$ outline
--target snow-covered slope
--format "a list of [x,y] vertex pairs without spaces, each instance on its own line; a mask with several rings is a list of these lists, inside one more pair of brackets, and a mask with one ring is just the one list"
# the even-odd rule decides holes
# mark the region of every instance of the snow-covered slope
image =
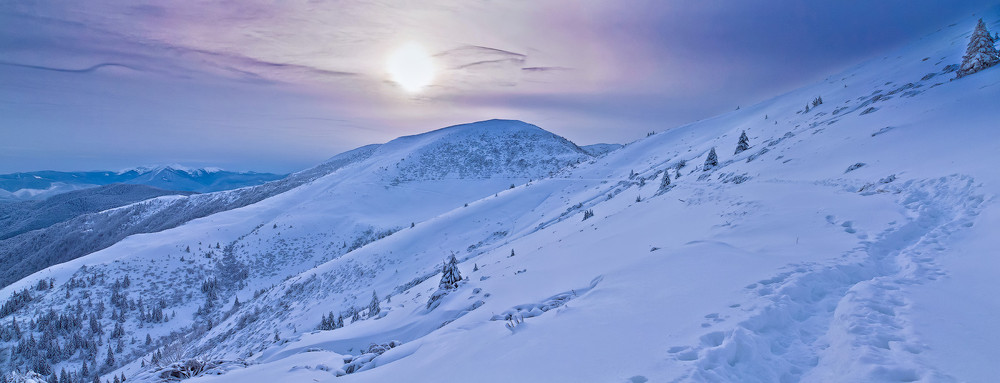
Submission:
[[[313,170],[295,174],[279,182],[300,182],[244,208],[230,209],[239,202],[264,193],[253,188],[185,197],[165,197],[101,213],[100,220],[126,219],[128,225],[160,223],[170,212],[188,214],[218,205],[232,210],[196,219],[174,229],[152,234],[132,236],[102,251],[43,270],[2,290],[0,297],[33,287],[35,296],[23,313],[38,312],[87,296],[110,296],[112,290],[121,292],[108,277],[130,275],[129,286],[141,286],[142,292],[128,296],[141,302],[121,301],[110,311],[127,312],[123,326],[131,331],[151,331],[158,344],[200,335],[203,325],[218,320],[225,313],[218,298],[229,298],[241,290],[246,300],[258,289],[265,288],[354,249],[462,205],[591,158],[572,143],[532,125],[516,121],[496,120],[447,128],[422,135],[404,137],[385,144],[367,146],[338,156]],[[51,278],[58,283],[80,287],[68,296],[36,288]],[[171,320],[165,324],[161,315],[154,326],[136,312],[161,306]],[[156,346],[127,343],[120,351],[135,357]],[[210,304],[191,294],[198,291],[209,280],[214,298]],[[114,225],[85,221],[76,230],[117,229]],[[114,333],[115,321],[96,324],[107,333]],[[423,169],[399,163],[404,161],[419,162]],[[33,356],[20,356],[17,361],[29,364]],[[479,158],[476,167],[465,162],[465,158]]]
[[601,143],[597,144],[593,144],[580,147],[592,155],[596,156],[600,156],[615,150],[622,148],[625,145],[618,144],[614,144]]
[[0,204],[0,240],[5,239],[29,231],[46,227],[82,214],[97,212],[165,195],[189,195],[195,193],[187,192],[166,190],[143,185],[112,184],[98,187],[69,192],[51,197],[41,201],[24,201],[6,204]]
[[369,145],[340,154],[313,168],[296,173],[282,179],[261,185],[220,192],[195,195],[185,197],[171,196],[152,199],[94,213],[80,215],[44,228],[23,233],[0,241],[0,259],[7,270],[0,278],[0,287],[57,263],[65,262],[107,247],[133,234],[157,232],[175,227],[194,219],[252,204],[302,185],[371,155],[378,145]]
[[[161,233],[133,236],[101,252],[41,271],[0,292],[3,296],[51,277],[55,285],[14,314],[20,323],[48,308],[93,313],[83,296],[107,306],[99,326],[112,332],[107,313],[125,312],[123,345],[113,364],[132,381],[158,381],[166,374],[192,371],[172,362],[198,359],[209,364],[190,381],[411,381],[813,382],[990,381],[1000,373],[993,350],[1000,340],[991,323],[1000,310],[995,232],[1000,231],[997,113],[1000,96],[1000,68],[951,81],[975,20],[971,18],[815,84],[750,107],[659,133],[578,165],[577,147],[560,144],[563,169],[530,169],[546,178],[500,180],[438,166],[478,151],[450,147],[428,137],[448,134],[449,128],[376,146],[371,157],[287,192],[252,205],[199,219]],[[455,289],[439,290],[440,266],[453,254],[465,279]],[[161,298],[171,320],[138,323],[138,312]],[[343,328],[317,330],[329,314],[346,317]],[[111,293],[146,302],[112,309]],[[999,28],[1000,10],[992,9],[985,16],[991,29]],[[103,346],[94,352],[92,367],[100,368],[108,354]],[[734,154],[742,131],[748,134],[750,149]],[[718,155],[718,165],[703,166],[712,148]],[[78,355],[60,367],[77,370]],[[408,167],[417,160],[432,170]],[[452,179],[463,174],[477,175],[473,180]],[[128,275],[130,287],[114,281]],[[379,310],[369,309],[374,292]]]

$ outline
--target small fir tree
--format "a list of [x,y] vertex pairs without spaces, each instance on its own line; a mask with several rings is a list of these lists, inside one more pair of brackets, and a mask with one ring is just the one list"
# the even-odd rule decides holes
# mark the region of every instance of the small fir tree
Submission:
[[744,130],[739,138],[738,144],[734,154],[738,154],[750,148],[748,138]]
[[[452,254],[447,262],[443,265],[442,272],[442,277],[438,288],[445,290],[457,288],[458,284],[462,279],[460,272],[457,266],[458,262],[454,254]],[[513,256],[513,249],[512,254]]]
[[109,344],[107,348],[107,353],[105,361],[105,365],[110,368],[114,366],[115,362],[114,352],[113,351],[110,344]]
[[708,171],[718,165],[718,160],[717,155],[713,146],[708,155],[704,164],[704,171]]
[[957,72],[957,77],[960,78],[975,73],[993,66],[1000,62],[1000,56],[995,46],[996,41],[989,33],[983,20],[979,19],[976,27],[972,35],[960,68]]
[[671,178],[669,172],[669,168],[668,170],[664,170],[664,172],[662,180],[659,189],[660,191],[664,191],[668,189],[670,187],[671,183]]
[[381,311],[379,299],[375,291],[373,291],[372,299],[368,307],[368,317],[371,318],[377,316]]

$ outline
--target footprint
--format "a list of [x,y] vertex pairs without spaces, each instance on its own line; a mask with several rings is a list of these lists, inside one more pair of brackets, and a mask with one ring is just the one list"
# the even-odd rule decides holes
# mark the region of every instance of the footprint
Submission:
[[709,347],[715,347],[720,346],[723,342],[725,338],[725,333],[719,331],[708,333],[700,338],[702,345]]
[[677,353],[687,350],[691,347],[688,346],[675,346],[668,349],[668,353],[674,354]]

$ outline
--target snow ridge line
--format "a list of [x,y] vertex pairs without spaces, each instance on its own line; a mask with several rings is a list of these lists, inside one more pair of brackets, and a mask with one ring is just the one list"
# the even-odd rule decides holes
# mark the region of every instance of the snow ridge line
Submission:
[[946,273],[934,264],[934,256],[945,252],[944,240],[954,232],[971,226],[985,198],[974,194],[976,188],[971,177],[954,175],[930,180],[906,182],[903,186],[887,187],[904,196],[899,202],[915,215],[908,223],[881,233],[875,241],[864,241],[835,264],[827,265],[810,264],[790,265],[791,270],[746,287],[749,291],[764,298],[767,303],[757,314],[740,323],[733,330],[712,332],[702,336],[698,346],[673,347],[668,351],[675,360],[693,363],[691,371],[678,381],[797,382],[802,381],[949,381],[953,379],[920,362],[919,353],[926,348],[913,334],[907,314],[909,305],[905,295],[906,286],[934,281]]

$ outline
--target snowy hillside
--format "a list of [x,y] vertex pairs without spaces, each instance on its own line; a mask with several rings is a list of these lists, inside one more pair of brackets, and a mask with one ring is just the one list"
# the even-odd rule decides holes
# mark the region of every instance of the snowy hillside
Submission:
[[598,144],[587,145],[580,148],[584,150],[592,155],[596,156],[600,156],[623,147],[623,145],[619,144],[609,144],[604,143]]
[[[324,262],[464,204],[590,158],[571,142],[523,122],[497,120],[448,128],[421,135],[405,137],[380,145],[371,145],[342,154],[315,168],[260,187],[185,197],[163,197],[85,217],[85,221],[58,226],[77,231],[56,234],[68,244],[95,229],[114,236],[123,228],[130,230],[163,223],[162,219],[196,218],[195,214],[217,208],[230,210],[191,221],[175,229],[147,235],[132,236],[105,250],[44,270],[3,289],[2,296],[30,288],[31,299],[22,311],[44,313],[47,307],[56,307],[85,298],[120,296],[125,275],[131,276],[127,285],[143,289],[124,300],[117,298],[107,308],[123,322],[99,322],[93,327],[109,335],[118,325],[130,332],[150,330],[158,345],[201,335],[206,324],[222,320],[224,302],[244,290],[246,300],[258,289],[266,288]],[[117,353],[138,357],[156,346],[126,342]],[[460,166],[455,153],[481,153],[480,167]],[[40,280],[77,286],[69,296],[51,291]],[[409,158],[422,163],[426,171],[396,164]],[[29,238],[18,245],[24,247],[50,242]],[[17,363],[33,364],[36,356],[18,356]],[[213,299],[205,301],[198,296],[204,287]],[[156,310],[154,325],[144,314]],[[247,206],[258,195],[263,200]]]
[[200,169],[191,169],[176,165],[169,166],[144,167],[114,172],[106,171],[84,172],[68,172],[46,171],[6,174],[0,175],[0,201],[11,200],[38,200],[69,191],[116,183],[145,185],[168,190],[199,192],[209,192],[234,189],[242,187],[257,185],[282,178],[284,175],[250,172],[232,172],[214,168]]
[[0,257],[7,271],[0,279],[0,286],[5,286],[12,282],[52,265],[74,259],[109,246],[133,234],[157,232],[175,227],[194,219],[252,204],[307,183],[370,155],[377,145],[371,145],[340,154],[315,167],[266,184],[227,191],[194,195],[186,197],[170,196],[152,199],[93,213],[80,215],[44,228],[22,233],[16,236],[0,240]]
[[[1000,340],[991,320],[1000,313],[995,233],[1000,231],[998,193],[1000,69],[994,68],[952,81],[977,15],[813,85],[740,110],[681,127],[654,127],[660,132],[599,157],[527,123],[492,121],[448,128],[360,149],[360,154],[325,175],[243,207],[205,216],[162,232],[130,236],[108,248],[37,272],[0,291],[0,296],[13,296],[1,312],[0,337],[15,365],[44,370],[99,371],[104,379],[124,374],[132,383],[191,377],[190,382],[304,381],[373,382],[509,381],[710,382],[980,382],[1000,376],[994,349]],[[442,281],[442,267],[453,255],[463,281]],[[985,17],[990,30],[1000,29],[1000,8]],[[749,140],[746,150],[736,150],[743,131]]]
[[8,238],[29,231],[46,227],[82,214],[98,212],[148,199],[166,195],[189,195],[195,193],[189,192],[171,191],[142,185],[113,184],[104,186],[86,189],[60,194],[41,201],[24,201],[6,204],[0,204],[0,240]]

